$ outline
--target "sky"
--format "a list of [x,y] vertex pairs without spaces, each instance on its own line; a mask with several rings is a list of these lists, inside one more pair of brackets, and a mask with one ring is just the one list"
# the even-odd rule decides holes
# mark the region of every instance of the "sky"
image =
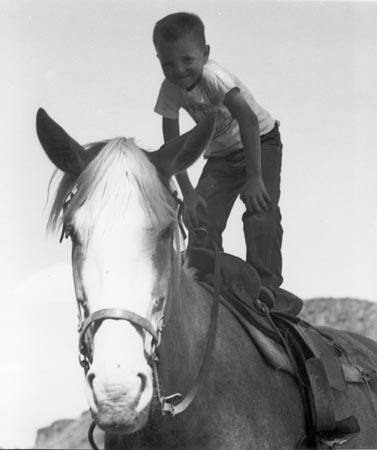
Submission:
[[[2,163],[0,167],[0,240],[1,303],[0,308],[0,400],[0,446],[25,448],[32,445],[36,429],[63,417],[75,417],[87,408],[83,390],[83,375],[77,361],[76,310],[71,277],[69,243],[58,245],[58,237],[45,235],[47,187],[54,168],[42,150],[35,133],[35,113],[41,106],[80,143],[118,136],[134,137],[142,148],[157,149],[162,143],[161,120],[153,111],[162,75],[151,41],[153,23],[170,12],[187,11],[198,13],[204,21],[212,58],[239,77],[249,88],[259,103],[281,122],[283,155],[281,207],[284,227],[283,260],[284,287],[305,299],[321,296],[350,296],[377,302],[377,203],[377,136],[376,131],[377,89],[377,2],[289,2],[147,0],[54,0],[12,1],[0,0],[0,50],[2,57],[0,76]],[[245,253],[241,224],[242,204],[237,201],[224,235],[224,250],[242,257]],[[189,172],[194,183],[204,163],[201,159]],[[182,131],[193,126],[192,120],[182,113]]]

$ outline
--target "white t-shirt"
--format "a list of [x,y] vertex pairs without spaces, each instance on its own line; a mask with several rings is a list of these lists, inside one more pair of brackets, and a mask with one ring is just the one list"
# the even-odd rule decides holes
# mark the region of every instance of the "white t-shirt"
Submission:
[[257,103],[251,93],[239,79],[224,69],[211,59],[204,66],[202,75],[198,83],[192,90],[188,91],[177,86],[165,79],[162,83],[154,111],[166,118],[179,119],[179,110],[182,106],[197,123],[204,118],[209,111],[217,111],[217,124],[213,139],[206,148],[204,157],[214,156],[218,157],[227,155],[234,151],[243,147],[237,120],[233,118],[229,110],[223,103],[225,95],[233,88],[239,88],[242,95],[258,118],[260,133],[262,135],[266,134],[274,128],[275,121],[268,112]]

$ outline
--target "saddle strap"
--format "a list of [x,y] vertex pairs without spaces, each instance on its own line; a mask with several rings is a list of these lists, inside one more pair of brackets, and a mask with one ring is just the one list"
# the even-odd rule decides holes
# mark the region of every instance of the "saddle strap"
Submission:
[[315,422],[315,428],[317,433],[320,432],[334,430],[336,425],[335,414],[335,407],[333,395],[329,384],[323,363],[320,359],[314,357],[306,360],[305,363],[305,367],[307,372],[310,385],[312,401],[313,415]]
[[[304,365],[305,377],[308,381],[308,391],[305,397],[310,400],[308,405],[310,412],[307,418],[311,423],[307,423],[307,442],[313,442],[313,437],[316,442],[324,444],[331,448],[346,442],[360,432],[360,428],[357,420],[354,416],[350,416],[340,421],[336,421],[336,407],[333,394],[333,389],[344,391],[343,385],[344,377],[342,372],[339,380],[339,371],[341,367],[334,354],[336,365],[332,370],[328,369],[331,365],[327,359],[327,346],[322,345],[322,337],[316,338],[314,331],[309,335],[301,330],[300,326],[297,326],[280,316],[278,320],[288,332],[296,346],[302,346],[302,351],[299,352],[305,360]],[[334,380],[338,380],[334,387],[331,385]],[[322,357],[326,352],[326,358],[322,361]]]
[[324,364],[319,358],[309,358],[305,364],[311,389],[312,401],[312,407],[314,411],[316,439],[319,443],[324,444],[330,448],[335,448],[336,445],[342,445],[352,438],[360,432],[360,427],[356,418],[352,415],[340,421],[336,421],[335,413],[336,408],[332,390],[329,383]]

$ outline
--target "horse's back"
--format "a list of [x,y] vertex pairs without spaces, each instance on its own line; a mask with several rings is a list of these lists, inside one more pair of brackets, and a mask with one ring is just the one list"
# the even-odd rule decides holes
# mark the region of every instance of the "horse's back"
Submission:
[[362,368],[371,369],[377,374],[377,342],[363,335],[354,332],[343,330],[334,329],[329,327],[319,327],[317,328],[333,339],[336,344],[341,346],[341,348],[345,351],[346,357],[351,358],[351,362],[355,363]]

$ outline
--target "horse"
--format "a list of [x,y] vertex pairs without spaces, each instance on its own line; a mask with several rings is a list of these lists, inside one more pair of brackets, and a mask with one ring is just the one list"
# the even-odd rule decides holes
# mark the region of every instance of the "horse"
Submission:
[[[133,139],[122,137],[81,146],[42,109],[37,112],[37,133],[42,146],[50,159],[63,174],[55,195],[48,222],[49,229],[62,228],[62,238],[70,238],[72,245],[72,264],[76,298],[79,310],[81,362],[85,370],[85,383],[89,406],[95,422],[105,433],[105,448],[172,449],[294,449],[305,434],[305,412],[297,381],[291,374],[268,365],[256,345],[249,337],[229,309],[218,303],[218,292],[213,293],[198,281],[195,271],[181,258],[183,248],[178,200],[172,182],[173,175],[190,167],[199,157],[214,134],[216,118],[210,115],[188,132],[165,144],[157,151],[147,151],[138,147]],[[361,432],[347,443],[352,448],[377,448],[376,409],[376,384],[369,394],[358,384],[347,386],[347,398],[352,404],[352,412],[359,420]],[[373,351],[377,353],[377,344],[370,344]]]

